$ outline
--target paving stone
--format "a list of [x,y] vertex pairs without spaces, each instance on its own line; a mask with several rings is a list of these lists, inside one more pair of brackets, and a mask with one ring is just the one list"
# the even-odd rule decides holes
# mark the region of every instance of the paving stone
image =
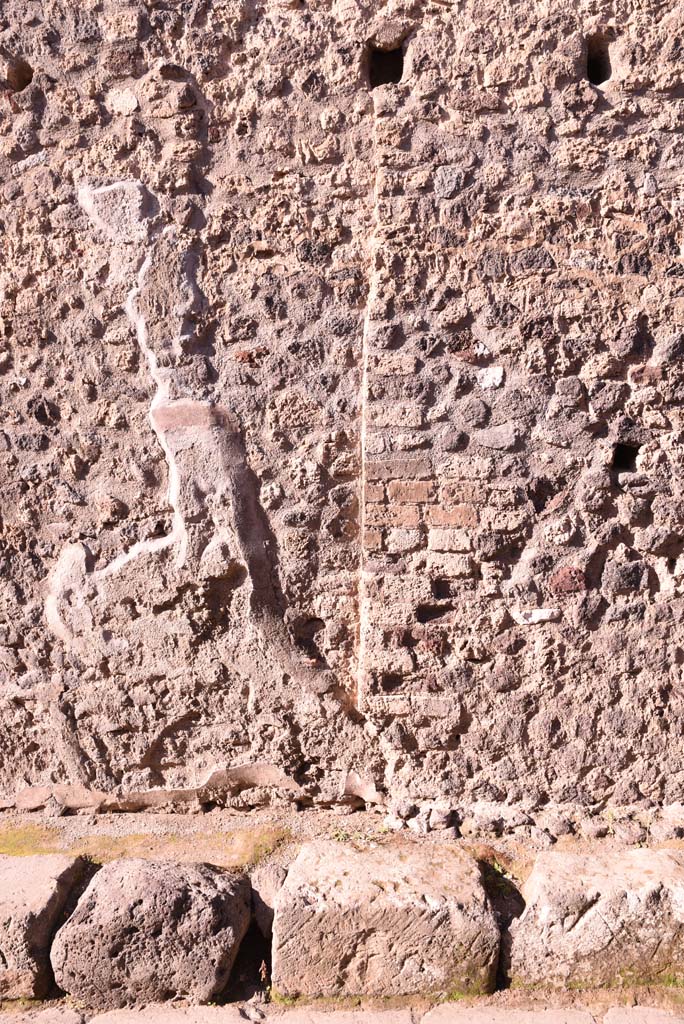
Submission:
[[[543,1009],[514,1009],[492,1006],[476,1007],[453,1004],[442,1004],[424,1014],[406,1009],[381,1011],[369,1009],[334,1011],[303,1007],[285,1010],[272,1006],[263,1007],[266,1024],[370,1024],[681,1024],[684,1018],[671,1011],[643,1007],[613,1008],[604,1013],[579,1009],[550,1007]],[[141,1010],[122,1009],[108,1012],[92,1018],[90,1024],[243,1024],[246,1018],[237,1007],[170,1007],[164,1005],[146,1007]],[[63,1024],[79,1024],[66,1020]],[[11,1024],[19,1024],[12,1019]]]
[[657,1008],[652,1008],[637,1006],[635,1007],[615,1007],[608,1010],[603,1018],[602,1024],[682,1024],[684,1020],[684,1015],[673,1011]]
[[[248,1006],[241,1010],[237,1006],[204,1007],[170,1007],[166,1005],[153,1005],[141,1009],[119,1009],[100,1014],[91,1019],[90,1024],[244,1024],[255,1011]],[[413,1024],[413,1017],[409,1009],[380,1011],[366,1009],[329,1011],[306,1007],[283,1010],[275,1005],[262,1007],[265,1022],[273,1021],[279,1024]]]
[[444,1004],[428,1012],[421,1020],[421,1024],[594,1024],[594,1017],[586,1010],[552,1008],[539,1010],[525,1010],[491,1007],[464,1007]]
[[50,944],[61,919],[65,904],[74,887],[83,876],[85,865],[82,859],[61,855],[18,857],[0,856],[0,997],[10,999],[43,997],[48,992],[52,979],[49,956]]
[[164,1004],[154,1004],[139,1008],[121,1008],[98,1014],[90,1018],[89,1024],[245,1024],[246,1019],[237,1006],[171,1006]]
[[665,983],[684,980],[684,945],[680,939],[684,921],[684,851],[636,849],[624,851],[594,852],[590,855],[553,851],[539,853],[532,871],[522,889],[527,909],[511,927],[511,977],[513,986],[551,985],[595,988],[621,982],[634,984]]
[[457,848],[422,847],[408,843],[394,843],[361,850],[328,840],[305,845],[292,865],[275,901],[273,936],[273,987],[282,996],[397,995],[437,992],[484,992],[492,988],[498,956],[499,932],[474,860]]
[[59,1005],[53,1005],[41,1010],[32,1009],[19,1013],[6,1013],[2,1015],[2,1024],[84,1024],[85,1016],[83,1012],[70,1007]]

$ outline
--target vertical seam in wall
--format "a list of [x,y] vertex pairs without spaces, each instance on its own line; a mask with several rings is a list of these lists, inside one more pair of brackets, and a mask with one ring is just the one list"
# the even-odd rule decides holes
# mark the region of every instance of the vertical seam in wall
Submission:
[[376,284],[376,266],[375,259],[379,221],[378,208],[378,169],[375,104],[371,93],[372,115],[371,163],[373,171],[372,186],[372,219],[368,250],[368,285],[362,337],[362,363],[360,409],[360,500],[359,520],[360,532],[359,555],[358,612],[359,631],[356,704],[358,710],[364,711],[364,692],[366,637],[366,589],[365,580],[366,484],[367,401],[369,345],[369,330],[374,304]]

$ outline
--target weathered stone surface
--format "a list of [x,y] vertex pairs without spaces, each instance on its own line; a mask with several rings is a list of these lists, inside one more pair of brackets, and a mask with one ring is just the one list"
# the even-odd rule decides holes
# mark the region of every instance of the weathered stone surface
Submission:
[[273,931],[273,987],[283,996],[400,995],[418,992],[484,992],[493,986],[499,947],[498,927],[484,891],[476,862],[462,851],[445,847],[423,848],[415,844],[395,842],[362,850],[330,840],[306,844],[290,867],[285,881],[276,898]]
[[684,855],[683,851],[636,849],[624,851],[596,851],[589,855],[550,851],[539,854],[522,891],[527,906],[521,917],[511,925],[511,978],[514,986],[539,985],[589,987],[620,984],[679,983],[684,979],[684,949],[681,938],[684,927]]
[[225,987],[238,949],[250,921],[250,887],[246,877],[227,874],[209,866],[128,860],[105,865],[95,876],[81,898],[73,914],[58,933],[53,944],[51,958],[57,983],[69,994],[88,1006],[101,1007],[153,1002],[181,995],[198,1002],[208,1001]]
[[61,855],[14,857],[2,855],[0,859],[0,998],[14,999],[46,996],[52,980],[49,955],[51,940],[60,923],[65,904],[74,887],[82,878],[85,865],[82,859]]

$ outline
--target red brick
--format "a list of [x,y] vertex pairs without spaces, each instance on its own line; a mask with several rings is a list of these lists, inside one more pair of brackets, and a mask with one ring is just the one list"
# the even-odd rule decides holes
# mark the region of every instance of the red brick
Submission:
[[417,356],[394,351],[377,353],[373,358],[373,363],[372,370],[378,375],[389,375],[393,376],[402,375],[411,375],[418,371],[418,361]]
[[383,502],[385,497],[384,488],[382,484],[366,483],[364,488],[365,500],[368,502]]
[[368,504],[365,509],[365,522],[370,526],[389,526],[416,527],[421,523],[420,509],[414,505],[388,505]]
[[494,530],[501,532],[514,532],[524,527],[529,520],[529,516],[526,510],[516,511],[505,511],[500,509],[488,508],[482,512],[480,523],[483,528]]
[[382,428],[391,427],[420,427],[423,422],[423,412],[420,406],[412,402],[403,402],[405,403],[379,404],[370,405],[367,412],[369,424]]
[[477,457],[464,458],[463,456],[454,456],[450,459],[446,459],[440,467],[440,476],[449,479],[474,481],[479,480],[486,480],[494,476],[494,460],[490,457],[483,458]]
[[425,538],[419,529],[396,528],[392,529],[388,532],[386,544],[387,551],[391,553],[401,553],[413,550],[425,545]]
[[513,509],[521,507],[527,503],[527,498],[522,488],[516,487],[514,488],[494,488],[490,491],[488,504],[496,508],[507,509]]
[[430,459],[425,458],[402,458],[373,461],[366,461],[366,479],[372,481],[399,479],[403,480],[414,479],[431,479],[433,475]]
[[364,529],[363,542],[366,550],[380,550],[382,547],[383,534],[382,530],[376,529]]
[[426,511],[426,519],[428,524],[432,526],[475,527],[478,522],[478,513],[474,505],[463,504],[448,508],[441,506],[431,506]]
[[389,483],[388,488],[388,495],[390,499],[404,503],[422,503],[434,500],[434,484],[430,481],[416,481],[394,480]]
[[585,591],[587,587],[585,575],[581,569],[570,566],[565,566],[557,570],[552,576],[549,581],[550,588],[555,594],[574,593]]

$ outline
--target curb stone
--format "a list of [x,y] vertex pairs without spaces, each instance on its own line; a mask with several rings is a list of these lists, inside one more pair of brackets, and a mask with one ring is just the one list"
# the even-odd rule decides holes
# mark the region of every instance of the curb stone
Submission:
[[510,925],[510,975],[513,988],[544,986],[595,989],[621,984],[672,984],[684,978],[684,948],[680,938],[684,922],[684,851],[632,849],[620,851],[596,851],[590,855],[563,851],[545,851],[539,854],[521,890],[526,906],[522,915]]
[[500,932],[475,860],[458,848],[432,848],[428,854],[415,844],[400,842],[361,850],[330,841],[318,841],[303,845],[274,901],[272,985],[275,992],[286,997],[390,996],[442,992],[477,995],[493,990],[500,945]]
[[67,900],[84,875],[85,863],[82,858],[57,854],[20,857],[0,855],[0,998],[12,999],[45,997],[51,983],[50,948]]

